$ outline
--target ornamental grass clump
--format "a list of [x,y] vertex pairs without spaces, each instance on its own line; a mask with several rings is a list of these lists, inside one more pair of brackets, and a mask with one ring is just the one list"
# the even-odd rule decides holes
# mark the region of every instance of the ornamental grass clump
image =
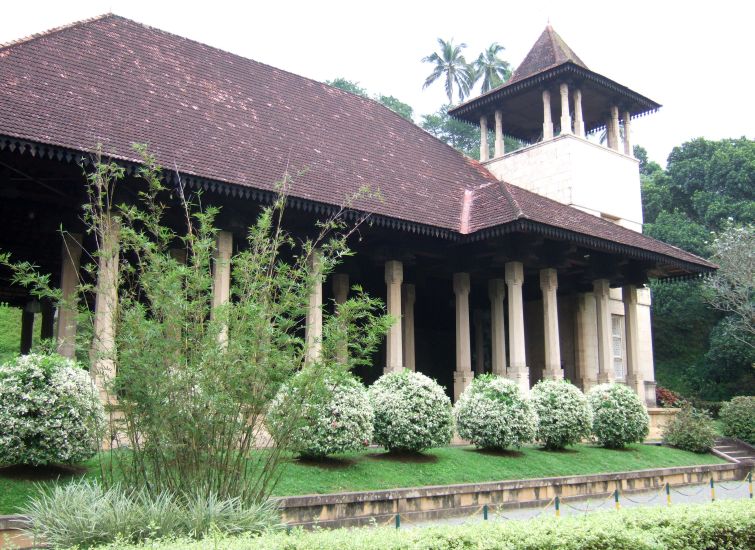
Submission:
[[[288,445],[290,449],[303,457],[312,458],[322,458],[329,455],[359,450],[369,445],[372,438],[374,414],[366,390],[363,384],[348,374],[339,379],[319,381],[302,372],[289,383],[282,387],[272,405],[267,417],[267,421],[272,433],[285,435],[281,444]],[[320,391],[304,391],[306,387],[316,383],[321,386]],[[296,415],[296,421],[292,422],[291,410],[299,409]]]
[[706,453],[712,448],[716,437],[716,432],[711,418],[707,411],[696,409],[686,404],[675,416],[671,422],[664,428],[663,439],[665,444],[696,453]]
[[647,436],[649,432],[649,416],[638,396],[628,387],[623,384],[603,384],[593,387],[588,393],[588,400],[593,412],[593,435],[600,445],[609,448],[621,448],[630,443],[642,442]]
[[738,396],[723,405],[721,409],[719,417],[723,428],[723,432],[725,436],[737,438],[750,444],[755,444],[755,396]]
[[518,385],[511,380],[491,375],[484,375],[475,378],[462,394],[454,407],[454,414],[458,432],[460,437],[469,441],[480,448],[501,450],[511,447],[519,447],[535,439],[538,419],[532,404],[522,393]]
[[569,445],[573,445],[590,436],[592,428],[592,413],[586,396],[574,385],[563,380],[544,380],[539,382],[532,388],[531,399],[538,418],[536,439],[541,442],[548,449],[562,449]]
[[20,464],[37,466],[55,463],[77,463],[90,458],[98,451],[105,423],[104,411],[88,372],[75,362],[59,355],[35,353],[18,357],[0,366],[0,465],[13,465]]
[[374,442],[392,452],[420,452],[429,448],[443,446],[450,443],[453,433],[453,424],[451,402],[441,386],[435,381],[420,373],[404,370],[400,372],[390,372],[380,377],[369,389],[369,395],[375,415],[374,428]]

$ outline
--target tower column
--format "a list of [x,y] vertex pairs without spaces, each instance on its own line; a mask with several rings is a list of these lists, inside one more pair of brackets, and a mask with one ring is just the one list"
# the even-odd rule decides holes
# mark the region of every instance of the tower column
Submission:
[[523,278],[523,263],[516,261],[505,263],[505,279],[508,291],[509,335],[509,345],[510,363],[508,371],[510,378],[516,381],[525,394],[529,395],[529,370],[526,364],[523,297],[522,292]]
[[[212,305],[213,315],[215,315],[215,310],[230,300],[231,259],[232,251],[233,237],[232,233],[225,231],[219,231],[216,236],[217,241],[214,260],[213,271],[213,284]],[[221,330],[219,337],[219,341],[223,344],[227,342],[228,334],[228,329],[226,324]]]
[[[332,289],[337,309],[338,308],[347,301],[349,288],[349,274],[337,273],[332,275]],[[344,334],[344,339],[338,343],[336,354],[339,363],[346,364],[348,360],[348,343]]]
[[492,373],[497,376],[505,377],[507,375],[506,370],[506,356],[504,306],[505,288],[505,281],[502,279],[491,279],[488,286],[491,309],[491,332],[492,354]]
[[61,283],[62,300],[58,310],[57,333],[57,350],[59,354],[72,359],[75,357],[75,351],[77,328],[77,313],[76,298],[82,246],[82,235],[66,233],[63,237],[61,256],[62,263],[61,268]]
[[483,327],[483,318],[482,311],[476,309],[473,314],[475,341],[475,360],[474,371],[476,376],[484,374],[484,350]]
[[576,328],[575,332],[576,342],[576,356],[577,378],[583,391],[587,392],[598,383],[598,345],[596,303],[594,293],[590,292],[578,293],[577,300],[577,306],[575,314]]
[[622,294],[625,318],[626,360],[627,367],[626,382],[637,394],[644,403],[645,401],[645,388],[640,361],[639,338],[638,306],[637,287],[634,285],[627,285],[622,288]]
[[505,152],[503,136],[503,129],[502,110],[495,110],[495,143],[494,154],[496,159],[504,155]]
[[566,134],[572,134],[572,122],[569,103],[569,89],[567,83],[561,83],[560,86],[561,108],[561,135]]
[[593,282],[593,289],[596,305],[597,332],[598,346],[598,383],[607,383],[612,382],[614,378],[612,356],[612,338],[610,304],[610,288],[608,279],[598,279]]
[[549,140],[553,138],[553,126],[551,110],[551,96],[549,90],[542,90],[543,108],[543,141]]
[[404,367],[412,371],[416,371],[415,356],[415,332],[414,309],[416,298],[415,284],[404,284],[402,288],[403,334],[403,355]]
[[456,370],[454,374],[454,401],[458,400],[460,396],[472,380],[470,332],[469,305],[470,281],[469,274],[465,272],[453,273],[453,287],[455,296],[456,330]]
[[624,140],[624,151],[625,155],[629,156],[633,156],[633,153],[631,141],[631,113],[628,111],[624,111],[623,114]]
[[574,134],[580,137],[584,137],[585,133],[583,116],[582,105],[582,94],[581,89],[578,88],[573,91],[574,113]]
[[608,127],[608,147],[617,151],[619,150],[619,143],[620,139],[619,130],[619,111],[617,106],[613,105],[610,109],[610,124]]
[[540,285],[542,293],[543,305],[544,334],[545,367],[543,375],[543,379],[562,379],[564,375],[561,365],[557,300],[557,273],[555,269],[548,268],[540,270]]
[[483,162],[489,160],[488,134],[487,121],[487,117],[483,115],[480,119],[480,128],[481,132],[480,145],[480,161]]
[[402,324],[403,324],[402,311],[401,287],[403,279],[403,266],[402,262],[394,260],[385,261],[385,280],[387,287],[387,301],[386,299],[387,313],[396,320],[391,326],[387,335],[386,348],[386,361],[385,372],[401,371],[403,367]]

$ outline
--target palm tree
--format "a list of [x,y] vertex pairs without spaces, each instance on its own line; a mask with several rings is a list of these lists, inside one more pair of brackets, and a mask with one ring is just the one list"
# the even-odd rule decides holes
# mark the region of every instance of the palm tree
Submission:
[[438,42],[441,50],[423,58],[422,62],[435,64],[433,71],[426,79],[422,89],[427,87],[442,77],[445,77],[445,90],[451,104],[453,104],[454,86],[458,91],[459,99],[463,100],[468,94],[475,80],[473,71],[461,52],[467,45],[463,43],[454,46],[453,39],[448,41],[438,38]]
[[474,82],[482,78],[481,92],[484,93],[504,83],[511,76],[511,71],[509,63],[498,56],[499,52],[504,51],[504,47],[494,41],[485,51],[479,55],[478,59],[474,62],[475,74]]

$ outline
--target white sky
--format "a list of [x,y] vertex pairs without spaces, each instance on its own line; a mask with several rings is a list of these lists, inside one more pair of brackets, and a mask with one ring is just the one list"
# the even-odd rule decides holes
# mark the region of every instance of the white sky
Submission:
[[697,136],[715,139],[755,135],[755,115],[753,111],[753,29],[755,4],[749,0],[707,2],[658,0],[590,1],[503,0],[365,1],[205,1],[162,2],[157,0],[38,0],[26,2],[5,1],[0,9],[0,43],[108,11],[320,81],[340,76],[356,81],[370,92],[396,96],[413,107],[417,116],[435,111],[446,100],[441,82],[423,91],[421,86],[431,67],[419,60],[436,49],[437,37],[468,43],[468,61],[495,40],[506,47],[503,57],[516,67],[545,27],[549,18],[555,29],[590,68],[665,105],[659,112],[634,123],[634,142],[645,146],[653,159],[663,164],[672,147]]

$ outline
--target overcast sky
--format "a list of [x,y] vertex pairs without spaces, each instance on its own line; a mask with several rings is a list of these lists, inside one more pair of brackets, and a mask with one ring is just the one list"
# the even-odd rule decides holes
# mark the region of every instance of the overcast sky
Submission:
[[753,28],[755,5],[751,0],[685,1],[656,0],[594,1],[495,0],[375,1],[237,1],[167,2],[135,0],[34,1],[2,3],[0,22],[0,43],[109,11],[250,58],[321,81],[340,76],[358,82],[370,92],[396,96],[413,107],[417,116],[435,111],[446,100],[441,82],[423,91],[422,84],[431,67],[419,59],[435,50],[438,37],[467,43],[467,60],[475,58],[489,43],[498,42],[506,47],[503,57],[516,67],[550,20],[555,29],[590,68],[664,105],[660,111],[634,123],[634,142],[645,146],[654,160],[664,163],[672,147],[697,136],[715,139],[755,135],[753,56]]

